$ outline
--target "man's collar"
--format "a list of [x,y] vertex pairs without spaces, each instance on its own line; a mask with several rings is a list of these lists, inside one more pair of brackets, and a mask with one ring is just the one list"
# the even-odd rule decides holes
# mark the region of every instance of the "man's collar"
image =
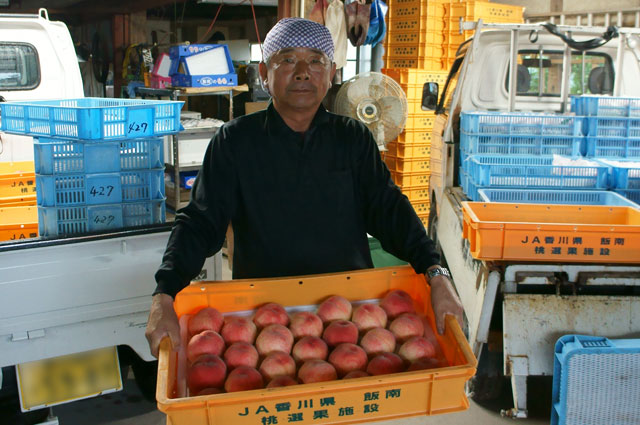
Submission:
[[[269,134],[273,134],[275,135],[280,134],[297,133],[289,127],[275,108],[272,100],[270,100],[267,109],[265,128]],[[309,127],[310,130],[320,125],[328,122],[329,118],[329,114],[321,103]]]

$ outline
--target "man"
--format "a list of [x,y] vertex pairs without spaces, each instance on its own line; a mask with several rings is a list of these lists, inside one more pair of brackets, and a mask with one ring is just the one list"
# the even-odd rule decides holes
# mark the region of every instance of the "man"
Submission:
[[157,288],[154,294],[146,333],[153,356],[157,356],[160,340],[169,335],[175,349],[179,344],[178,322],[173,307],[173,297],[199,273],[206,257],[221,249],[229,221],[233,224],[234,236],[233,278],[258,278],[337,272],[373,267],[366,233],[379,238],[385,250],[411,262],[416,272],[425,273],[429,270],[433,305],[439,332],[443,332],[445,314],[452,314],[462,323],[462,308],[444,269],[438,265],[439,257],[408,200],[392,182],[388,171],[381,159],[373,136],[363,124],[355,120],[329,113],[320,105],[328,90],[336,70],[333,60],[333,42],[327,27],[302,18],[287,18],[278,22],[265,37],[260,75],[273,99],[267,110],[241,117],[225,124],[211,141],[192,191],[190,204],[179,212],[160,268],[156,274]]

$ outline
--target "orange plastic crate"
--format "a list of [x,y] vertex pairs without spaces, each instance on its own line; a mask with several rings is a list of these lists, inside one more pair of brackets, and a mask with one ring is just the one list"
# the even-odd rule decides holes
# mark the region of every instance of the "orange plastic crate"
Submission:
[[419,69],[403,69],[383,68],[380,72],[391,77],[402,86],[413,85],[422,87],[425,82],[430,82],[445,83],[448,75],[447,71]]
[[[448,366],[434,369],[266,389],[191,397],[178,393],[185,384],[179,378],[178,353],[171,352],[169,339],[163,340],[160,347],[156,396],[159,410],[167,414],[167,423],[174,425],[211,425],[218,424],[253,425],[262,423],[262,418],[269,416],[272,423],[287,423],[291,414],[297,413],[301,424],[319,423],[313,419],[315,410],[323,410],[326,414],[323,423],[344,424],[379,421],[411,416],[430,415],[466,410],[469,405],[464,389],[465,384],[475,372],[476,360],[463,333],[454,318],[448,316],[444,335],[436,335],[443,359]],[[392,289],[402,289],[412,297],[418,313],[426,316],[431,330],[436,329],[430,300],[430,290],[423,275],[416,274],[410,266],[403,266],[341,273],[284,278],[194,283],[177,294],[174,305],[179,320],[206,306],[216,308],[224,313],[237,313],[250,311],[267,302],[278,302],[287,309],[317,305],[330,295],[339,294],[352,301],[378,299]],[[344,415],[344,408],[348,408],[354,414]]]
[[36,194],[36,185],[34,161],[24,161],[22,162],[0,162],[0,198],[17,197],[23,197]]
[[432,127],[424,129],[412,130],[414,129],[407,129],[405,126],[405,129],[398,137],[395,141],[406,145],[417,144],[430,144],[432,136]]
[[430,144],[413,144],[407,145],[402,143],[392,142],[387,145],[387,151],[388,155],[401,158],[430,158],[431,154],[431,148]]
[[405,123],[405,131],[412,130],[421,130],[432,129],[435,119],[435,112],[422,112],[418,114],[413,114],[409,113],[407,119]]
[[640,250],[640,210],[629,207],[497,203],[463,202],[463,237],[469,240],[471,253],[474,258],[488,260],[590,262],[606,264],[619,263],[637,263]]
[[422,19],[427,18],[443,18],[445,15],[445,5],[442,3],[430,2],[422,0],[413,0],[410,2],[391,2],[389,6],[389,19],[413,19],[418,18]]
[[392,178],[395,184],[400,187],[404,189],[411,188],[420,188],[429,187],[430,173],[421,172],[417,173],[406,173],[391,171]]
[[406,195],[411,202],[422,201],[429,201],[429,191],[430,193],[429,187],[411,188],[407,188],[401,187],[402,193]]
[[388,18],[388,31],[443,31],[445,24],[442,17],[428,17],[417,18]]
[[422,216],[428,216],[430,209],[430,202],[426,201],[415,201],[410,203],[413,205],[414,210],[419,217]]
[[442,70],[442,62],[440,58],[428,57],[400,57],[386,56],[386,54],[383,58],[385,68],[415,68],[433,70],[438,71]]
[[390,31],[387,33],[386,44],[390,46],[403,45],[414,45],[427,43],[430,44],[437,44],[439,45],[445,42],[446,34],[440,31],[432,31],[422,30],[420,31]]
[[465,15],[468,17],[475,17],[475,20],[481,18],[487,22],[504,22],[519,23],[523,22],[523,15],[524,7],[520,6],[505,4],[495,3],[487,1],[473,1],[465,1],[466,10]]
[[37,199],[36,195],[28,195],[26,196],[22,196],[6,197],[0,198],[0,207],[25,206],[37,206]]
[[411,159],[394,157],[388,154],[385,157],[385,162],[390,170],[401,173],[429,173],[430,169],[430,158],[425,158]]
[[405,44],[399,45],[389,44],[385,46],[386,52],[390,57],[428,57],[441,58],[445,52],[441,44]]
[[33,206],[15,206],[11,207],[4,207],[0,208],[0,241],[16,240],[32,238],[38,236],[38,220],[37,207]]

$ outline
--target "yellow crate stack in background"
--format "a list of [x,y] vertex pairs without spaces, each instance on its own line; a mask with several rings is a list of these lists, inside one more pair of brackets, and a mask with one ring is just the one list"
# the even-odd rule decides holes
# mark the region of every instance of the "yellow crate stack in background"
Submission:
[[[390,170],[394,181],[409,199],[423,223],[427,224],[429,212],[429,183],[431,175],[441,175],[442,168],[440,151],[431,151],[431,140],[435,117],[434,112],[422,110],[422,93],[426,82],[438,82],[440,94],[444,88],[450,67],[460,44],[474,33],[470,31],[460,34],[460,20],[471,21],[482,19],[486,22],[522,22],[523,7],[480,1],[424,0],[388,0],[387,31],[384,46],[385,52],[383,58],[384,67],[381,71],[399,83],[406,94],[408,103],[407,119],[404,130],[397,139],[389,143],[382,157]],[[455,79],[448,86],[446,104],[450,101],[455,85]]]

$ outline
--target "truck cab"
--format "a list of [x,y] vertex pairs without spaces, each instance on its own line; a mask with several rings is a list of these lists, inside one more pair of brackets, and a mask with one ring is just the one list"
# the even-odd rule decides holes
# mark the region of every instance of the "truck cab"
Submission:
[[[485,24],[479,21],[475,23],[462,23],[464,29],[475,28],[474,36],[461,45],[445,86],[426,82],[422,105],[436,105],[436,116],[432,137],[431,158],[442,162],[442,173],[432,173],[430,180],[430,212],[428,228],[452,274],[454,284],[464,307],[470,344],[479,361],[478,374],[471,380],[469,392],[478,401],[496,398],[499,387],[510,380],[514,405],[501,411],[505,416],[527,418],[527,376],[552,376],[555,341],[562,335],[579,333],[619,338],[639,336],[640,323],[640,263],[623,265],[589,263],[481,261],[471,257],[468,240],[463,239],[462,203],[469,200],[460,187],[460,141],[461,111],[532,112],[552,114],[571,114],[570,95],[590,94],[640,97],[640,30],[629,28],[562,26],[542,24]],[[450,105],[445,108],[444,99],[449,97],[448,88],[457,80]]]

